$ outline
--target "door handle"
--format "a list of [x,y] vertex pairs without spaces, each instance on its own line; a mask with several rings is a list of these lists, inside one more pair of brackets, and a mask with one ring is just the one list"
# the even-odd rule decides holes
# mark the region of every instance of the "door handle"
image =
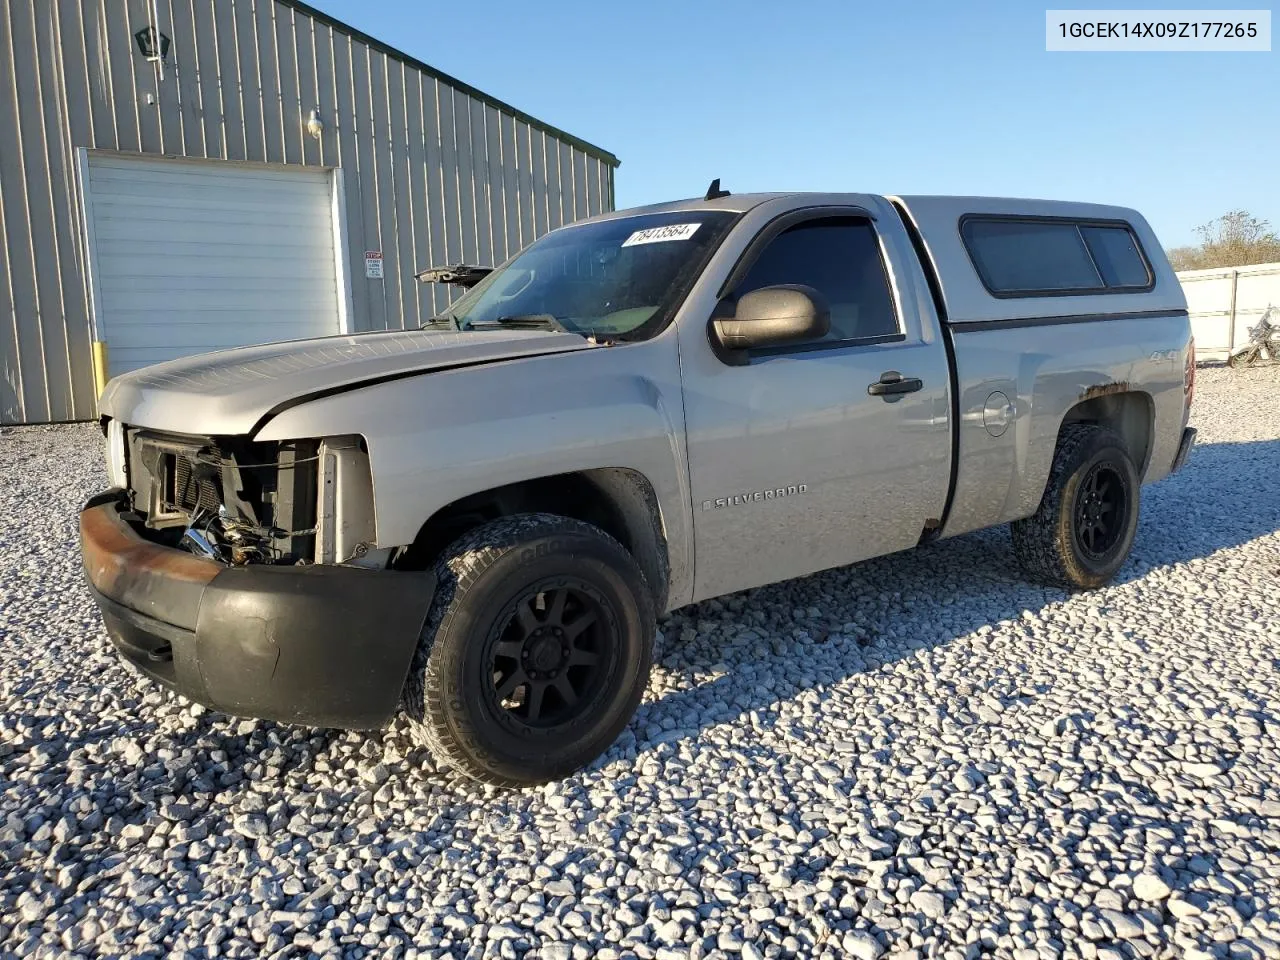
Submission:
[[880,379],[866,387],[869,395],[883,397],[890,402],[890,398],[897,395],[919,391],[923,386],[923,382],[918,378],[911,378],[903,377],[898,371],[887,371],[881,375]]

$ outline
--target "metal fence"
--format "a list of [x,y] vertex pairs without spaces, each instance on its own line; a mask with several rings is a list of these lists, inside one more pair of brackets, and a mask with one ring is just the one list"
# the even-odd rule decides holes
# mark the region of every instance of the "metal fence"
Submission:
[[1214,268],[1181,272],[1177,275],[1187,298],[1198,359],[1224,360],[1231,349],[1248,341],[1248,328],[1256,324],[1269,305],[1280,307],[1280,262],[1234,268]]

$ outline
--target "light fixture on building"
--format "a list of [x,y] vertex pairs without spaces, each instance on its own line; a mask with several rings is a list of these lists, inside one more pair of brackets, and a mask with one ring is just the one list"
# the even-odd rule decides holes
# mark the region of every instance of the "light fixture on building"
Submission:
[[140,51],[149,62],[162,62],[166,59],[170,46],[170,38],[150,25],[133,34]]
[[317,140],[321,138],[324,130],[324,123],[317,107],[312,110],[309,115],[306,122],[306,128],[308,133]]

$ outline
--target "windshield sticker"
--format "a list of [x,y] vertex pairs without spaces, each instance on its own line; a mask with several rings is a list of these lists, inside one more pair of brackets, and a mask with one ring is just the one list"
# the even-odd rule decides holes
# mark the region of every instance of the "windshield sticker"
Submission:
[[686,240],[693,236],[700,225],[699,223],[687,223],[685,224],[675,224],[639,230],[631,234],[620,246],[624,247],[659,242]]

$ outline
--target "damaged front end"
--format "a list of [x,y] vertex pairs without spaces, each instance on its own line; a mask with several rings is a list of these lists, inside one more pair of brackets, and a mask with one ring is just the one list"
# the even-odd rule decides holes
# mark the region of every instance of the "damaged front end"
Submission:
[[152,679],[193,700],[228,714],[357,729],[379,728],[393,714],[434,593],[432,574],[388,569],[390,551],[375,548],[369,457],[359,436],[267,443],[234,438],[186,436],[108,424],[108,466],[114,488],[86,502],[80,516],[80,541],[86,576],[111,640],[122,657]]
[[234,438],[190,437],[128,427],[123,430],[128,504],[141,521],[149,540],[234,566],[253,564],[289,565],[350,562],[365,565],[384,565],[387,552],[374,549],[372,487],[367,454],[358,436],[270,443]]

